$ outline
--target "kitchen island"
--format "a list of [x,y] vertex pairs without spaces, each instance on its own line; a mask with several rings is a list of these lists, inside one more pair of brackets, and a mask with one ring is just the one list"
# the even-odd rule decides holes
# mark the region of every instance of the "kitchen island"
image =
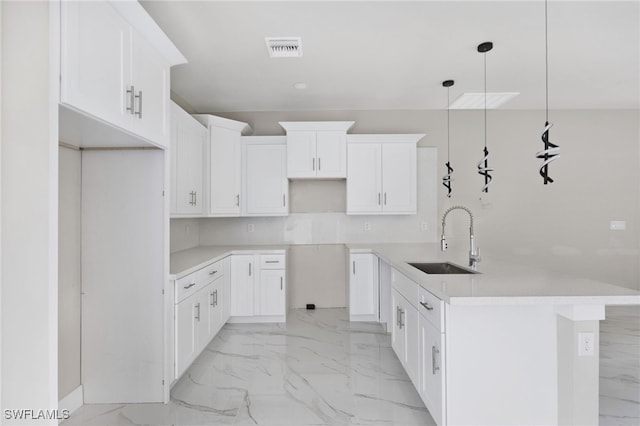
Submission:
[[467,253],[442,253],[435,244],[383,244],[379,245],[348,245],[351,253],[372,253],[392,269],[390,294],[380,293],[380,306],[391,303],[393,320],[392,345],[416,388],[438,424],[578,424],[598,424],[599,321],[604,319],[605,305],[640,305],[640,292],[598,281],[561,275],[526,266],[485,259],[478,266],[478,274],[426,274],[407,263],[449,261],[465,267]]

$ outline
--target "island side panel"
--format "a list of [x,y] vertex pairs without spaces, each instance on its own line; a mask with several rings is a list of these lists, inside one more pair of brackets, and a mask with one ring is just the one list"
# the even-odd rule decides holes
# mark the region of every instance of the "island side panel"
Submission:
[[487,425],[510,424],[527,425],[556,424],[558,420],[557,396],[557,329],[556,314],[552,306],[538,305],[498,306],[466,306],[445,304],[446,351],[446,395],[447,425]]

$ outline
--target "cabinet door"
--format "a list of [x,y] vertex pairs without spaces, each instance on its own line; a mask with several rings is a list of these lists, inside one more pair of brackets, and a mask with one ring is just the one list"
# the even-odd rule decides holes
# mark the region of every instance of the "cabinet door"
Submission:
[[404,365],[405,355],[405,334],[403,329],[401,326],[401,312],[402,308],[401,301],[404,299],[394,288],[391,295],[393,328],[392,329],[392,347],[397,357]]
[[347,153],[346,132],[324,131],[318,131],[316,135],[316,161],[317,177],[326,178],[346,178],[347,174]]
[[208,289],[209,305],[208,313],[209,315],[209,328],[210,338],[213,338],[224,324],[225,320],[223,320],[222,297],[222,288],[223,278],[219,278],[218,280],[214,281]]
[[316,153],[316,131],[293,131],[287,133],[287,176],[290,178],[305,178],[316,177],[317,164]]
[[255,267],[254,256],[250,255],[233,255],[231,258],[231,275],[232,279],[231,286],[232,291],[231,300],[231,316],[253,316],[255,311],[254,306],[254,283]]
[[61,102],[88,113],[100,119],[127,129],[131,122],[131,114],[126,110],[130,98],[126,95],[127,85],[131,77],[130,60],[131,27],[108,2],[62,1],[61,6]]
[[175,205],[172,205],[172,214],[202,215],[203,211],[203,161],[204,145],[207,135],[207,129],[174,104],[172,108],[172,151],[174,155],[175,167],[175,174],[172,178],[174,185],[172,200],[175,196]]
[[143,137],[152,141],[161,146],[168,146],[169,130],[168,121],[169,115],[169,66],[152,45],[134,31],[132,38],[132,75],[131,84],[134,88],[134,111],[132,123],[132,128],[134,132]]
[[443,417],[445,413],[443,404],[444,400],[444,362],[445,358],[444,353],[445,346],[444,344],[445,334],[436,329],[426,318],[420,315],[420,350],[421,354],[420,358],[419,385],[418,387],[419,393],[425,405],[438,425],[444,424]]
[[417,199],[416,148],[414,144],[382,144],[382,169],[383,211],[390,213],[416,213],[417,209]]
[[402,322],[404,334],[405,354],[405,370],[416,388],[419,386],[420,349],[419,326],[420,328],[420,316],[417,310],[407,300],[403,298],[403,315]]
[[209,130],[210,134],[210,214],[217,216],[239,216],[241,211],[240,204],[241,178],[241,158],[240,133],[226,128],[210,126]]
[[288,180],[286,176],[286,145],[265,145],[257,144],[243,146],[244,196],[243,215],[286,215],[288,211]]
[[381,144],[348,144],[347,201],[347,214],[356,214],[380,212],[382,207],[381,172]]
[[258,304],[259,308],[256,314],[265,316],[274,315],[286,315],[285,296],[285,270],[265,269],[260,270],[260,279],[258,292],[259,294]]
[[175,376],[179,377],[191,363],[195,355],[196,349],[196,333],[195,320],[196,314],[195,310],[196,294],[195,294],[182,301],[175,306],[175,357]]
[[378,321],[378,307],[379,303],[378,296],[378,257],[372,254],[350,254],[350,261],[349,298],[349,309],[350,317],[359,316],[367,316],[359,319],[369,321]]
[[195,294],[194,307],[194,317],[195,339],[196,340],[195,347],[195,356],[197,356],[208,343],[210,341],[209,318],[209,299],[208,294],[209,286],[201,289]]

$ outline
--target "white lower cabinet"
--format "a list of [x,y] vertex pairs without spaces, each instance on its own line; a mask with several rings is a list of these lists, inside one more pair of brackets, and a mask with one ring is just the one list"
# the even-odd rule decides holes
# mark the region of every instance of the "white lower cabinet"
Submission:
[[419,333],[420,351],[421,355],[420,360],[419,379],[418,392],[437,425],[443,425],[445,412],[444,401],[445,378],[444,374],[445,366],[445,334],[438,329],[424,316],[420,314],[420,328]]
[[286,318],[286,256],[282,254],[258,254],[254,255],[234,254],[231,258],[231,286],[232,290],[231,317],[231,322],[284,322]]
[[175,281],[175,345],[174,358],[175,371],[174,378],[178,379],[214,337],[228,319],[228,310],[223,306],[228,305],[228,298],[229,278],[228,267],[229,257],[208,265],[195,272]]
[[392,288],[391,293],[393,326],[392,331],[392,347],[437,425],[446,425],[445,339],[444,326],[444,303],[402,274],[393,269],[392,274]]
[[350,321],[379,321],[379,306],[378,257],[370,253],[350,253],[349,258],[349,313]]
[[416,308],[411,305],[398,291],[393,290],[392,294],[394,322],[394,326],[392,330],[392,346],[412,382],[416,388],[419,381],[420,352],[419,333],[419,323],[420,317]]

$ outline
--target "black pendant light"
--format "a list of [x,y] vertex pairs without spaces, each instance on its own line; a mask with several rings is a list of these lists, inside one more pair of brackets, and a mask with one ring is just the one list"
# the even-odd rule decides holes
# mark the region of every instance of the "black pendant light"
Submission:
[[548,25],[547,0],[545,0],[545,123],[541,138],[544,145],[544,149],[536,153],[536,158],[544,160],[539,168],[539,173],[543,178],[543,184],[553,183],[554,181],[548,174],[548,165],[559,158],[560,149],[559,146],[554,144],[549,141],[549,130],[553,125],[549,120],[548,94],[549,92],[548,65]]
[[450,87],[454,85],[454,80],[447,80],[442,83],[443,86],[447,88],[447,161],[445,165],[447,169],[447,174],[442,178],[443,184],[447,189],[447,197],[451,197],[452,190],[451,185],[452,180],[451,177],[453,170],[450,163],[450,103],[449,92]]
[[488,189],[493,179],[489,173],[495,169],[489,167],[488,164],[489,152],[487,148],[487,99],[486,76],[486,53],[493,49],[493,42],[485,42],[477,45],[477,50],[479,53],[483,53],[484,61],[484,142],[483,157],[477,165],[478,173],[484,177],[484,184],[481,191],[488,194]]

